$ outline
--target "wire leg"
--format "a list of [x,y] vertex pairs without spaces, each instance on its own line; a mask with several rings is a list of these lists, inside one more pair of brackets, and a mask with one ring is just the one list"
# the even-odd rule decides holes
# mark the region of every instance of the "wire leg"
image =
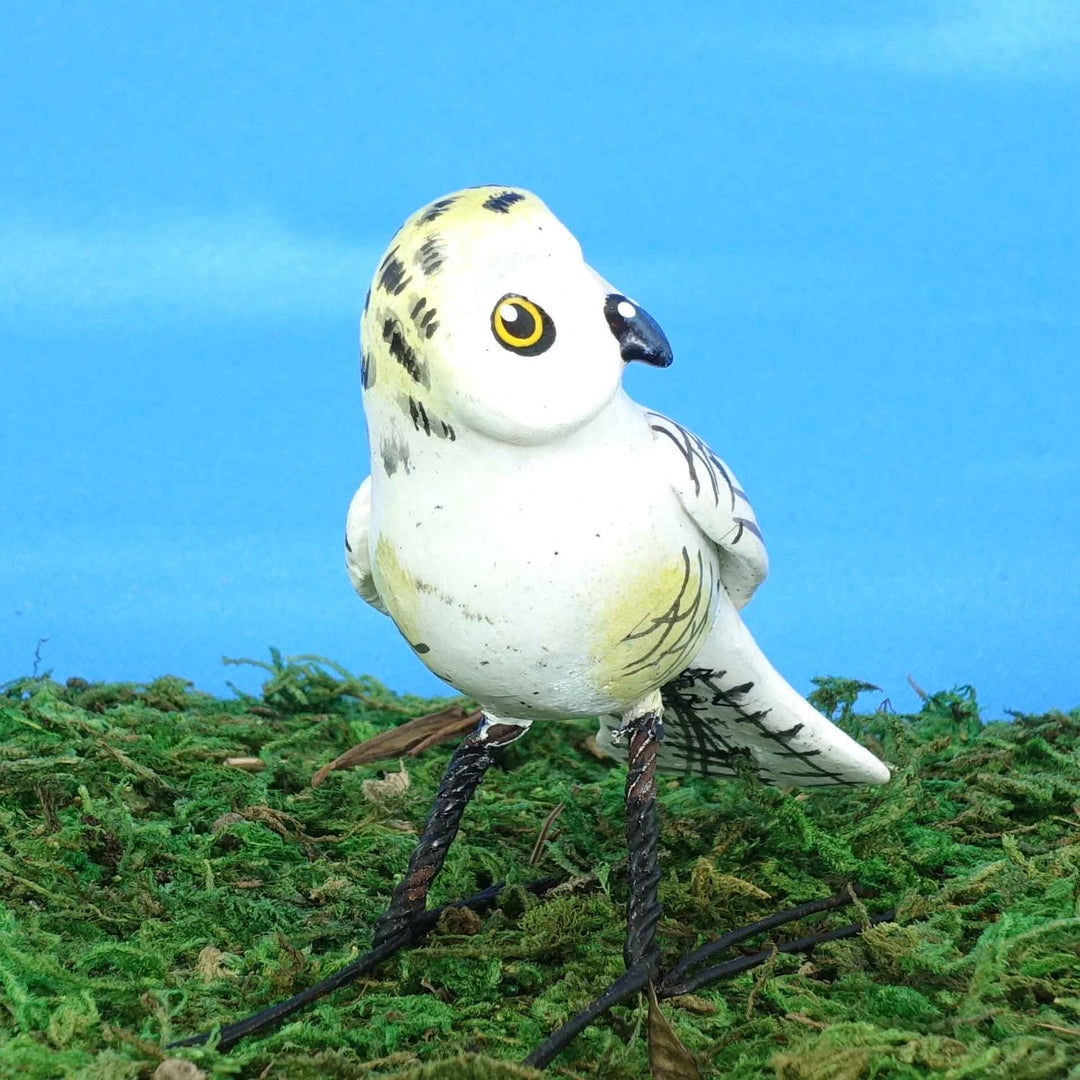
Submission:
[[[444,911],[453,907],[467,907],[477,911],[486,911],[496,904],[504,883],[497,883],[469,898],[418,913],[413,922],[399,935],[370,950],[323,980],[268,1008],[243,1019],[220,1027],[217,1048],[225,1051],[244,1038],[274,1025],[328,994],[348,984],[371,970],[403,948],[410,946],[427,934],[436,924]],[[558,878],[548,877],[528,883],[524,888],[537,895],[547,892],[558,883]],[[201,1045],[209,1041],[210,1033],[204,1032],[169,1044],[169,1047]]]
[[[493,759],[493,752],[520,737],[528,728],[511,724],[484,723],[464,739],[451,759],[419,842],[410,859],[405,877],[395,890],[390,908],[378,922],[371,950],[327,978],[284,1001],[220,1029],[218,1047],[225,1050],[247,1036],[271,1026],[331,992],[342,987],[424,936],[434,926],[445,907],[468,907],[482,911],[494,905],[503,886],[494,885],[472,897],[427,912],[426,899],[430,885],[441,868],[449,846],[456,835],[464,809]],[[209,1041],[209,1031],[169,1044],[173,1046],[201,1045]],[[535,892],[546,892],[556,881],[549,878],[530,883],[527,888]]]
[[404,877],[394,890],[390,906],[376,923],[373,949],[402,933],[425,907],[430,887],[443,865],[449,848],[456,835],[466,806],[480,784],[493,759],[493,751],[510,744],[528,729],[519,725],[483,724],[464,739],[452,756],[419,841],[411,856]]
[[625,718],[621,733],[629,736],[628,757],[629,768],[626,785],[626,831],[628,850],[628,878],[627,927],[624,949],[626,973],[608,987],[598,998],[539,1045],[524,1060],[523,1064],[542,1069],[591,1022],[645,987],[658,973],[659,954],[655,939],[657,926],[663,910],[657,895],[660,873],[658,858],[659,825],[655,800],[657,758],[662,735],[662,706],[630,714]]
[[655,940],[657,926],[663,909],[656,896],[661,875],[658,863],[659,826],[655,799],[657,757],[662,736],[661,712],[649,711],[627,720],[626,726],[629,736],[628,760],[629,768],[626,785],[626,831],[628,851],[628,879],[627,928],[624,949],[624,959],[628,971],[641,965],[654,975],[658,965],[658,951]]

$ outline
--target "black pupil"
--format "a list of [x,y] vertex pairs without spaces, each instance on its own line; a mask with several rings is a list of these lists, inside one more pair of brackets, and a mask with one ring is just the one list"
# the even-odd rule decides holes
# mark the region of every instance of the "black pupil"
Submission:
[[533,315],[525,308],[516,302],[507,302],[503,308],[510,308],[510,312],[503,315],[503,323],[509,334],[516,338],[523,340],[527,339],[535,333],[536,327],[536,321]]

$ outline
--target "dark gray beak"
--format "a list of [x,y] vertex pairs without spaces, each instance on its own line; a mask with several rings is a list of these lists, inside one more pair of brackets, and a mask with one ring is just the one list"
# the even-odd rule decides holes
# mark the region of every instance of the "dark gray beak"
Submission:
[[607,295],[604,312],[609,327],[619,344],[623,362],[639,360],[658,367],[668,367],[672,362],[673,357],[669,342],[659,325],[651,316],[621,294],[614,293]]

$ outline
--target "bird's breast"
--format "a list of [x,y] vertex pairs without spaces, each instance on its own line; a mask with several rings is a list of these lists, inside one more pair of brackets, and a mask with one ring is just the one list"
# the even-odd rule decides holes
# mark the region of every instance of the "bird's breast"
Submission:
[[636,484],[562,485],[555,497],[545,498],[542,486],[517,483],[510,490],[496,479],[459,491],[444,488],[412,499],[397,512],[389,499],[372,530],[372,563],[376,586],[395,623],[421,660],[436,674],[495,713],[522,718],[584,716],[624,710],[687,666],[710,628],[721,583],[715,552],[665,487]]

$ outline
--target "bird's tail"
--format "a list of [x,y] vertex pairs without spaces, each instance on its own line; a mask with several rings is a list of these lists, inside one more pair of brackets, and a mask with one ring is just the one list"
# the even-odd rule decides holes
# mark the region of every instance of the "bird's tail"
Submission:
[[[661,771],[712,777],[736,776],[742,761],[765,783],[801,787],[887,782],[891,773],[884,764],[815,709],[783,679],[764,656],[733,606],[722,603],[712,630],[691,666],[662,688],[664,736],[658,764]],[[612,739],[621,721],[617,717],[602,718],[597,741],[601,748],[620,757],[626,750]]]

